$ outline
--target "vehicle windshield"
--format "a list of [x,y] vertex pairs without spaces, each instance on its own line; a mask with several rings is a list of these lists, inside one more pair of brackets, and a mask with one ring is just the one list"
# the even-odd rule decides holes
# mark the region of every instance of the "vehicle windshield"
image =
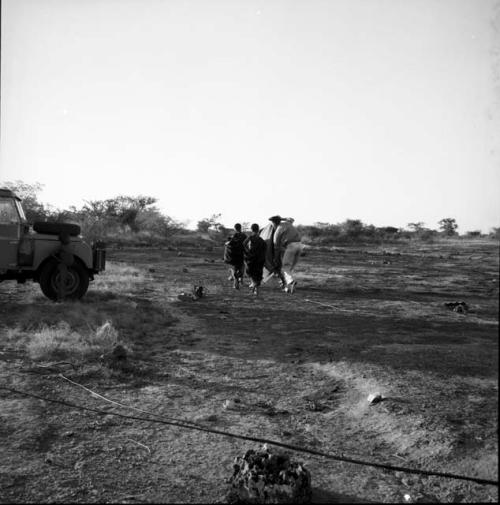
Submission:
[[16,206],[12,198],[0,198],[0,224],[15,224],[19,222],[19,215],[16,209]]

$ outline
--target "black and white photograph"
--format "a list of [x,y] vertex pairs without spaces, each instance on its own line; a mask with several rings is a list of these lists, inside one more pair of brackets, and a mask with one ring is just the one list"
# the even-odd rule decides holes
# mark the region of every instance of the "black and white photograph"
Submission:
[[0,504],[51,503],[169,504],[498,503],[498,400],[500,224],[500,0],[0,0]]

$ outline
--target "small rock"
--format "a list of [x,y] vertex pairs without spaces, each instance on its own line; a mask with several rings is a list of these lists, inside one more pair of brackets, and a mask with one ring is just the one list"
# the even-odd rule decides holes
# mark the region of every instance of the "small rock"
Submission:
[[193,298],[196,299],[202,298],[204,295],[204,287],[200,285],[201,286],[195,286],[197,285],[193,286]]
[[183,256],[182,252],[180,250],[177,254],[177,256],[180,256],[178,257]]
[[234,409],[236,406],[236,404],[234,400],[229,400],[229,399],[224,401],[223,408],[226,410],[230,409]]
[[305,408],[308,410],[315,412],[320,412],[326,409],[326,407],[319,402],[315,400],[310,400],[306,402]]
[[448,309],[458,313],[465,314],[469,311],[469,307],[466,302],[461,301],[459,302],[447,302],[443,304],[448,308]]
[[65,437],[72,437],[74,436],[74,432],[72,431],[66,431],[64,434]]
[[154,273],[156,271],[155,268],[150,268],[147,270],[151,273]]
[[183,273],[188,273],[189,271],[185,266],[182,270]]
[[383,398],[381,394],[377,392],[378,393],[373,393],[368,396],[367,400],[370,405],[372,405],[380,402],[384,399]]

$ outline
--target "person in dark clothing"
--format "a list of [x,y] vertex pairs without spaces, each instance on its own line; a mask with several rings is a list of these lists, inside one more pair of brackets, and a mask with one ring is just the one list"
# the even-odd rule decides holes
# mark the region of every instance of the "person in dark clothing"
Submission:
[[244,241],[244,255],[247,267],[246,270],[247,275],[251,278],[250,288],[255,295],[258,295],[258,290],[263,278],[263,271],[266,258],[266,248],[267,248],[265,240],[259,236],[259,225],[255,223],[251,226],[252,235]]
[[241,226],[238,222],[234,227],[236,233],[226,241],[224,249],[224,262],[230,265],[230,277],[229,279],[233,281],[233,287],[238,290],[243,280],[244,260],[244,252],[243,241],[247,238],[246,234],[241,232]]
[[234,232],[233,239],[239,240],[243,243],[247,238],[247,236],[246,234],[242,232],[242,228],[241,224],[237,223],[234,226],[235,234]]

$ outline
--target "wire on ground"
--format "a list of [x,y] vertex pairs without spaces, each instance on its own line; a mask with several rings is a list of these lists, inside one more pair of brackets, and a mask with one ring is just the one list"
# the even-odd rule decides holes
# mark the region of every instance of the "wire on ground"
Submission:
[[498,481],[454,474],[453,473],[422,470],[365,461],[343,456],[334,455],[315,450],[262,438],[237,434],[205,427],[197,424],[188,424],[182,421],[169,421],[162,419],[149,419],[142,417],[100,410],[76,404],[62,400],[48,398],[29,392],[15,389],[0,385],[1,389],[17,394],[35,398],[40,400],[86,411],[93,412],[100,415],[114,415],[125,418],[168,425],[188,429],[200,431],[263,444],[268,444],[294,451],[322,457],[328,459],[342,462],[383,469],[386,470],[428,476],[433,476],[473,482],[484,485],[491,485],[498,486]]

